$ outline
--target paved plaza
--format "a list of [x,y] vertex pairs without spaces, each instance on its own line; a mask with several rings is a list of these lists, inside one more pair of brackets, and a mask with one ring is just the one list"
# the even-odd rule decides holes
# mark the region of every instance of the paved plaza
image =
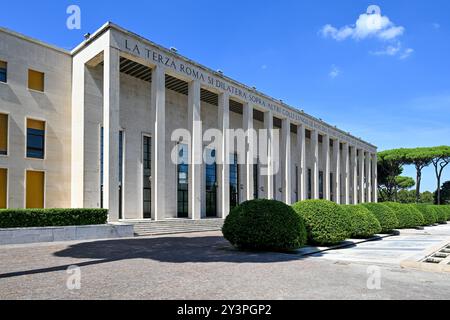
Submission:
[[[0,247],[0,299],[7,299],[450,299],[450,273],[426,272],[400,267],[401,261],[408,259],[450,240],[450,224],[421,230],[407,230],[399,236],[386,238],[379,241],[362,243],[350,248],[329,251],[305,257],[297,254],[265,253],[245,253],[234,250],[223,238],[220,232],[215,232],[117,240],[6,246]],[[72,265],[79,266],[81,271],[81,289],[69,290],[67,284],[69,277],[67,270]],[[380,277],[379,289],[372,287],[373,269]]]

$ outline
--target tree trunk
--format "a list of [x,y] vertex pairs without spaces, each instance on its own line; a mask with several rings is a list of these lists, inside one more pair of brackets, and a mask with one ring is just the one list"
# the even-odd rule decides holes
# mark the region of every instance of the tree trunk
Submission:
[[440,205],[441,205],[441,186],[440,188],[441,182],[441,178],[442,177],[438,176],[437,181],[437,204]]
[[419,203],[420,201],[420,196],[421,178],[421,167],[420,169],[417,165],[416,168],[417,172],[416,183],[416,203]]

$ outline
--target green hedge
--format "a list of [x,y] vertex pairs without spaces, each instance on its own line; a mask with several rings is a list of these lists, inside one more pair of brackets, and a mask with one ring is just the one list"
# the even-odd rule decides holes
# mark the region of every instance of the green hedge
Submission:
[[16,209],[2,209],[0,212],[0,228],[16,228],[39,227],[64,226],[87,225],[94,225],[105,224],[107,221],[108,211],[103,209]]
[[376,234],[382,231],[381,225],[374,215],[365,207],[361,205],[343,205],[342,207],[345,209],[349,217],[350,224],[349,225],[349,232],[352,238],[360,238],[364,239],[372,237]]
[[422,214],[424,218],[424,225],[427,226],[433,225],[438,222],[437,212],[435,208],[432,207],[434,206],[423,204],[417,204],[416,207]]
[[391,208],[384,204],[380,203],[366,203],[362,205],[366,208],[376,217],[380,224],[382,229],[381,232],[384,233],[390,233],[392,230],[397,228],[399,224],[398,217],[397,219],[395,212]]
[[279,201],[260,199],[245,202],[232,210],[225,220],[222,231],[225,238],[233,245],[241,249],[287,251],[297,249],[305,245],[307,239],[307,235],[304,221],[291,207]]
[[344,209],[335,203],[325,200],[306,200],[293,205],[294,210],[305,220],[306,226],[308,233],[308,239],[311,244],[328,245],[336,244],[346,240],[349,236],[348,227],[350,222]]
[[407,206],[410,211],[411,217],[413,221],[415,227],[418,227],[425,226],[425,219],[421,211],[417,208],[415,204],[408,204],[404,205]]
[[437,222],[441,224],[445,224],[446,223],[448,219],[446,206],[438,205],[434,205],[433,208],[435,208],[437,215]]
[[447,221],[450,221],[450,205],[444,205],[440,207],[442,208],[446,211],[447,217]]
[[397,217],[399,222],[398,227],[400,229],[413,228],[421,226],[424,224],[424,219],[421,213],[410,205],[397,203],[393,202],[385,202],[385,204],[391,208],[395,213]]

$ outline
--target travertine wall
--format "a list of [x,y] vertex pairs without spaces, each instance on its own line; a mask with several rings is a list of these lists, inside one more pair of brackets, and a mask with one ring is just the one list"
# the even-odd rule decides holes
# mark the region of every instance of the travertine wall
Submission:
[[[0,59],[8,62],[8,83],[0,83],[0,112],[9,114],[8,156],[0,156],[0,167],[8,169],[8,207],[13,208],[23,208],[25,204],[25,170],[45,171],[45,207],[70,207],[71,149],[71,82],[72,60],[70,55],[60,50],[53,49],[47,46],[29,41],[19,36],[10,33],[0,32]],[[45,144],[45,160],[26,159],[26,117],[46,121]],[[28,89],[28,68],[45,73],[45,92],[37,92]]]

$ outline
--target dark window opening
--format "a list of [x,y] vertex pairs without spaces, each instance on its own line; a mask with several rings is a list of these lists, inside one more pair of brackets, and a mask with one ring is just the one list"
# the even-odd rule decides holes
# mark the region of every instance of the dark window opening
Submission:
[[330,200],[333,201],[334,201],[334,187],[333,189],[334,183],[334,178],[333,173],[330,172],[330,178],[329,176],[330,182]]
[[151,138],[145,135],[143,138],[143,219],[151,219],[151,149],[152,145],[151,144]]
[[295,199],[297,203],[300,200],[299,195],[299,168],[297,164],[295,167]]
[[236,154],[232,155],[233,159],[232,163],[230,165],[230,209],[232,209],[238,206],[239,204],[239,173],[238,156],[239,155]]
[[189,180],[188,173],[189,175],[188,154],[188,146],[183,144],[184,145],[179,145],[179,159],[177,169],[177,213],[179,218],[188,218],[189,214],[188,207],[189,202],[188,200]]
[[319,199],[324,199],[324,175],[323,171],[319,171]]
[[42,121],[28,119],[27,124],[27,157],[30,158],[40,159],[44,159],[45,153],[44,155],[45,143],[45,123]]
[[254,164],[253,167],[253,179],[254,195],[254,199],[259,199],[259,166],[258,164]]
[[312,199],[312,170],[310,169],[308,169],[308,178],[307,176],[308,180],[308,199]]
[[0,82],[2,82],[6,83],[7,81],[7,62],[1,61],[0,62]]
[[205,167],[206,179],[206,187],[205,185],[206,193],[206,217],[217,217],[217,174],[216,155],[215,150],[207,150],[208,153],[209,151],[208,160]]

